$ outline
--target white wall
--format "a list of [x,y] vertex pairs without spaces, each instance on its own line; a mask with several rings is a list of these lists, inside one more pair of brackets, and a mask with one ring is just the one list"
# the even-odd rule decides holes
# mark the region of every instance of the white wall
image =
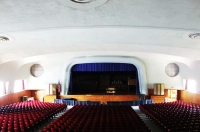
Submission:
[[22,62],[20,61],[15,61],[6,63],[0,65],[0,81],[5,82],[9,82],[8,90],[8,94],[9,93],[13,92],[13,89],[15,80],[18,80],[15,78],[17,73],[18,73],[18,70],[22,64]]
[[[48,56],[42,60],[30,62],[19,61],[15,61],[3,64],[0,65],[0,81],[9,81],[10,83],[9,88],[12,92],[14,80],[21,79],[27,79],[27,89],[45,89],[49,87],[48,84],[51,83],[58,83],[59,79],[62,84],[66,77],[66,67],[77,57],[81,57],[78,53],[70,53],[72,54],[66,53],[68,54],[57,54],[52,57],[52,54],[49,58]],[[143,62],[146,71],[144,72],[146,75],[146,88],[153,88],[153,83],[164,83],[166,88],[170,88],[183,89],[183,79],[193,79],[197,81],[197,87],[197,91],[200,91],[200,85],[198,82],[200,80],[199,69],[200,65],[200,61],[194,61],[191,59],[189,59],[166,55],[144,53],[140,53],[134,52],[136,53],[129,53],[124,56],[132,56],[133,58],[137,58]],[[165,72],[165,68],[168,63],[176,63],[179,67],[179,74],[175,77],[168,77]],[[30,68],[34,63],[38,63],[42,65],[44,69],[43,75],[37,78],[31,76],[30,72]],[[107,55],[109,57],[117,56],[114,54],[112,55]],[[86,56],[86,53],[83,53],[82,57],[85,56]],[[86,57],[95,57],[93,55]],[[105,56],[101,56],[104,58]]]

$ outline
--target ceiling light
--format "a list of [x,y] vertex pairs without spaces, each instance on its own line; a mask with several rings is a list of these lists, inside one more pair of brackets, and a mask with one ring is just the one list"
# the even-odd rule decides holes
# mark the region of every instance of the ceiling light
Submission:
[[189,37],[192,39],[200,39],[200,33],[192,33],[194,34],[189,34]]
[[4,36],[0,36],[0,41],[9,41],[9,38]]
[[9,41],[9,43],[14,41],[15,40],[14,37],[13,37],[9,35],[0,35],[0,43],[8,43]]
[[63,6],[64,6],[77,9],[87,9],[85,10],[89,9],[99,7],[103,5],[109,1],[110,0],[56,0],[58,4],[58,5]]
[[71,0],[71,1],[76,3],[80,3],[84,4],[85,3],[89,3],[93,1],[94,0]]

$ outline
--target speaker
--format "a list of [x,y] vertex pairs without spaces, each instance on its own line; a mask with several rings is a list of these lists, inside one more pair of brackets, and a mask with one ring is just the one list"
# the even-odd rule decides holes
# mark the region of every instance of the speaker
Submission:
[[49,84],[49,95],[56,95],[56,90],[57,84]]
[[154,86],[154,95],[164,95],[164,84],[162,83],[155,83]]

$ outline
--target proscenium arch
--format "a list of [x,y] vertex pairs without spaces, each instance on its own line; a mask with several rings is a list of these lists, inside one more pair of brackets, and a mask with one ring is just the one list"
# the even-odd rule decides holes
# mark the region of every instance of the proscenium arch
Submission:
[[63,73],[64,73],[62,79],[62,90],[61,94],[66,95],[68,94],[70,79],[71,69],[75,64],[86,63],[127,63],[135,65],[136,69],[137,67],[138,75],[138,81],[140,85],[139,84],[139,89],[141,94],[147,94],[147,84],[146,69],[144,63],[139,59],[134,57],[122,56],[87,56],[83,57],[79,57],[71,59],[68,63],[68,64],[65,65]]

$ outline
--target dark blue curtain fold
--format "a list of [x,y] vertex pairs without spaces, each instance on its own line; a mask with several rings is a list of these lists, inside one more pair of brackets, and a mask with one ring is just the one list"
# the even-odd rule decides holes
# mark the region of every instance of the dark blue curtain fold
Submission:
[[[69,87],[68,94],[72,93],[72,72],[74,71],[93,72],[103,72],[116,71],[120,72],[118,71],[137,71],[137,69],[133,64],[123,63],[80,63],[82,64],[77,64],[75,65],[71,68],[70,81]],[[139,88],[138,75],[138,71],[136,77],[137,80],[136,93],[139,94]]]
[[123,63],[83,63],[81,64],[77,64],[72,67],[71,71],[84,71],[84,72],[88,71],[92,72],[90,71],[95,71],[93,72],[97,71],[99,72],[100,71],[135,71],[137,70],[135,66],[131,64]]
[[136,76],[137,81],[136,84],[137,82],[136,87],[136,94],[140,94],[139,86],[138,73],[137,71]]

